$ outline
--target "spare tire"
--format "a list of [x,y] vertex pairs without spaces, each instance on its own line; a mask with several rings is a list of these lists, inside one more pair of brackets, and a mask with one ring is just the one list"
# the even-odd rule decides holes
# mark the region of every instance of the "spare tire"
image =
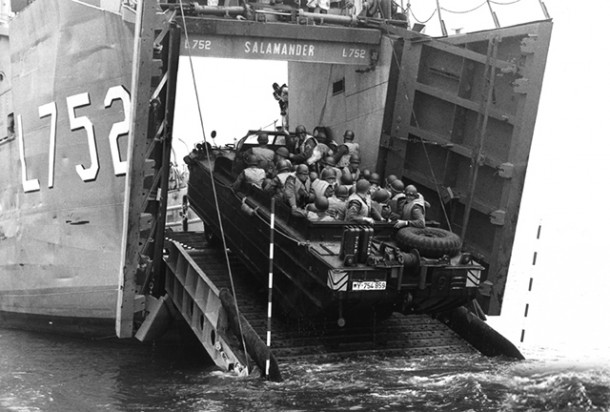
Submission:
[[425,228],[416,228],[406,227],[399,230],[396,234],[396,240],[399,246],[403,251],[407,252],[413,249],[417,249],[422,257],[433,258],[437,258],[445,255],[454,256],[461,250],[462,244],[460,237],[456,234],[440,228],[429,227]]

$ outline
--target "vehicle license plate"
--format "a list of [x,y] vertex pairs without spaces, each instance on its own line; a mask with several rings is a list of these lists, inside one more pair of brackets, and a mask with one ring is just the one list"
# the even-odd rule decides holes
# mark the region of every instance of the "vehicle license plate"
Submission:
[[368,281],[356,282],[356,281],[352,283],[352,290],[385,290],[386,288],[386,282],[384,281]]

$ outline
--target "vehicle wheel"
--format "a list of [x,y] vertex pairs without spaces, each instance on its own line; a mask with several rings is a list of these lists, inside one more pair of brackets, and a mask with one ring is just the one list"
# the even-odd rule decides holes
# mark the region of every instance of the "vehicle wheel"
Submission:
[[403,251],[407,252],[416,248],[423,257],[432,258],[437,258],[445,255],[454,256],[461,250],[462,242],[459,236],[453,233],[443,229],[430,227],[424,228],[413,228],[407,227],[399,230],[396,234],[396,240],[399,246]]
[[216,248],[221,247],[222,243],[221,239],[212,232],[210,226],[207,222],[203,222],[204,230],[204,236],[208,246],[211,247]]

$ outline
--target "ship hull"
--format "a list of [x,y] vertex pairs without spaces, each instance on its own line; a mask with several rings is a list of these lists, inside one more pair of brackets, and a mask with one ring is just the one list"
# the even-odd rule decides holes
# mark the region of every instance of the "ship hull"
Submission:
[[[15,123],[14,134],[0,146],[0,159],[4,169],[0,181],[0,326],[93,336],[113,336],[120,262],[126,163],[127,129],[129,114],[133,26],[123,21],[119,15],[80,3],[69,1],[39,1],[30,5],[13,20],[10,29],[10,90],[2,94],[4,111],[11,110]],[[0,113],[5,119],[9,113]]]

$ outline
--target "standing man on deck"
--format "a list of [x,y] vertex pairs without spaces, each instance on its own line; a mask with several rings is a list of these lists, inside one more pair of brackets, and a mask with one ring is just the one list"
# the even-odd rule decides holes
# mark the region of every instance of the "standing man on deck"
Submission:
[[359,143],[354,143],[355,133],[351,130],[346,130],[343,137],[344,139],[344,143],[338,147],[336,152],[334,156],[337,167],[341,168],[341,169],[346,167],[349,165],[351,157],[355,154],[360,159],[360,152]]

